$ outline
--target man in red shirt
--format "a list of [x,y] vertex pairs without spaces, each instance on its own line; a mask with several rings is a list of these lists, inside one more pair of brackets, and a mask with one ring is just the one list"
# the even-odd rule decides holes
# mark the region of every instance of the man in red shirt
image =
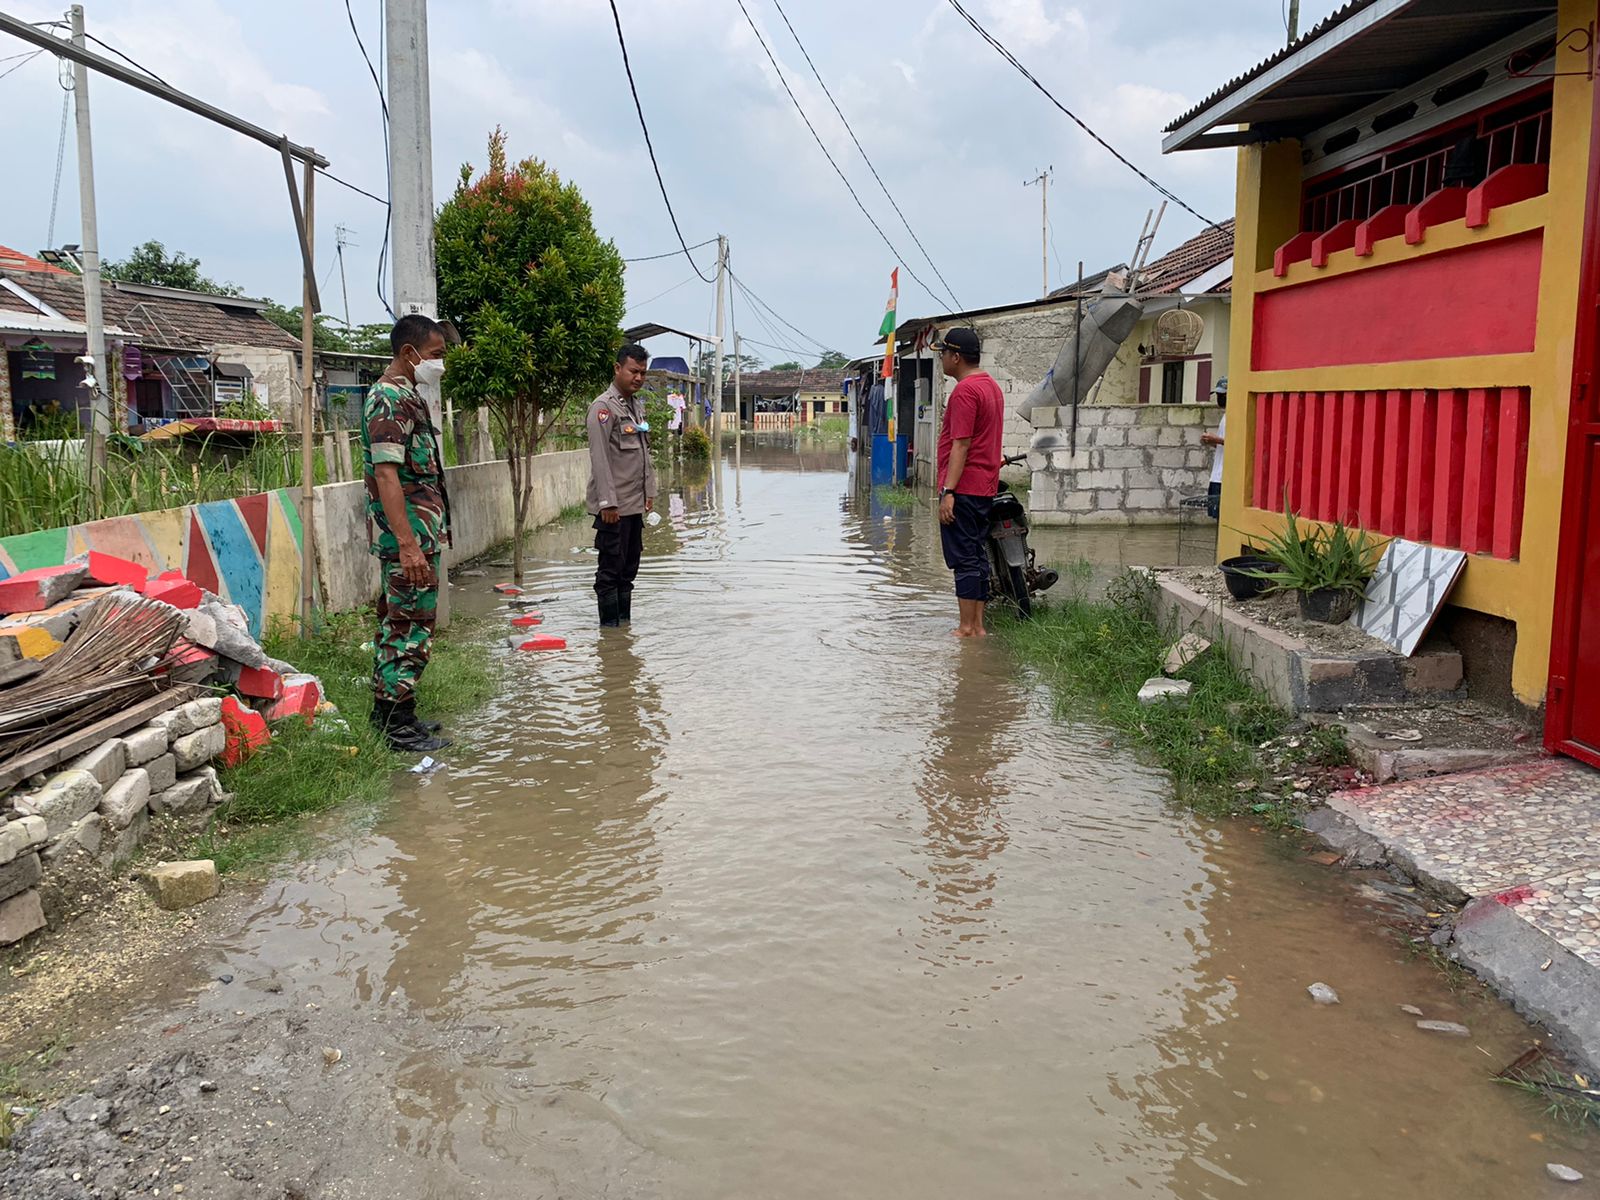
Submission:
[[943,373],[957,381],[946,403],[937,449],[937,475],[942,547],[947,566],[953,571],[961,621],[953,633],[960,637],[986,637],[983,620],[991,573],[987,546],[990,512],[999,483],[1004,415],[1003,393],[995,380],[980,368],[981,344],[975,329],[953,327],[933,347],[940,352]]

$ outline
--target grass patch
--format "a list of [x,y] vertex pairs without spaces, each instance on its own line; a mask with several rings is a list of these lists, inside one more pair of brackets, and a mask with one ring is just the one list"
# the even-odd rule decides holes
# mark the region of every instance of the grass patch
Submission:
[[[263,642],[267,652],[318,676],[344,724],[321,717],[311,730],[294,721],[279,726],[270,745],[241,766],[221,771],[224,785],[236,798],[219,808],[193,848],[196,856],[213,858],[222,872],[281,859],[298,845],[304,835],[303,818],[344,805],[375,807],[388,796],[391,772],[411,765],[415,757],[394,754],[370,725],[372,652],[366,648],[375,633],[375,613],[368,611],[320,616],[316,634],[302,641],[291,623],[279,623]],[[419,687],[418,712],[440,718],[471,712],[493,695],[495,678],[485,641],[474,636],[473,622],[456,619],[447,633],[434,639],[430,664]]]
[[565,505],[555,519],[555,523],[575,522],[588,517],[586,505],[582,502]]
[[[48,1070],[59,1060],[66,1048],[64,1042],[57,1036],[20,1061],[0,1063],[0,1150],[9,1149],[13,1138],[32,1111],[53,1098],[50,1090],[36,1081],[37,1074]],[[23,1110],[20,1114],[12,1110]]]
[[[1314,767],[1334,767],[1348,759],[1339,731],[1309,730],[1277,744],[1293,721],[1217,650],[1205,652],[1179,675],[1193,684],[1187,704],[1139,705],[1136,692],[1147,679],[1161,675],[1164,658],[1176,635],[1158,627],[1151,617],[1154,583],[1145,572],[1128,572],[1113,582],[1103,602],[1086,596],[1089,571],[1085,563],[1063,578],[1065,597],[1051,604],[1035,606],[1032,621],[1001,621],[998,631],[1015,653],[1033,668],[1053,691],[1062,715],[1092,715],[1116,730],[1125,740],[1147,751],[1171,774],[1178,801],[1211,817],[1245,815],[1277,828],[1296,823],[1301,802],[1272,779]],[[1274,742],[1276,758],[1269,764],[1262,746]]]
[[800,424],[799,429],[803,435],[820,440],[831,440],[838,441],[847,439],[849,435],[849,415],[828,415],[815,418],[810,422]]
[[874,498],[880,503],[888,507],[901,510],[915,507],[919,500],[915,488],[905,484],[895,484],[893,485],[880,485],[874,488]]
[[1588,1079],[1580,1075],[1567,1075],[1546,1064],[1532,1071],[1495,1076],[1495,1081],[1517,1089],[1543,1102],[1545,1115],[1551,1119],[1574,1128],[1600,1130],[1600,1101],[1583,1093],[1593,1090]]

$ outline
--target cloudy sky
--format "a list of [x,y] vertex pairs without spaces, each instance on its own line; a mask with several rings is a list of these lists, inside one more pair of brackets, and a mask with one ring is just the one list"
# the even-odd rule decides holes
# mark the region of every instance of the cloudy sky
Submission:
[[[790,20],[896,200],[964,308],[1006,303],[1037,295],[1040,282],[1039,189],[1022,183],[1052,165],[1050,282],[1126,258],[1156,194],[1058,112],[969,29],[945,0],[783,0]],[[802,123],[734,0],[620,0],[634,70],[672,201],[690,244],[726,232],[736,274],[808,338],[855,355],[873,342],[896,256],[872,230]],[[482,164],[487,131],[502,125],[514,156],[540,156],[577,184],[593,206],[598,227],[627,257],[661,254],[676,244],[643,147],[605,0],[434,0],[430,26],[436,199],[448,198],[462,163]],[[1071,109],[1193,207],[1214,220],[1232,212],[1234,159],[1228,150],[1160,156],[1160,127],[1221,83],[1274,51],[1284,40],[1282,0],[1158,0],[1092,5],[1055,0],[966,0],[967,7]],[[341,176],[382,195],[385,175],[378,96],[338,0],[86,0],[88,30],[175,85],[323,152]],[[200,258],[207,273],[258,294],[298,303],[299,266],[280,163],[274,152],[103,78],[92,84],[101,253],[116,258],[151,237]],[[52,55],[1,62],[0,108],[6,115],[8,178],[0,196],[0,242],[33,253],[47,244],[63,98]],[[906,266],[937,290],[940,283],[867,170],[770,0],[745,0],[807,114]],[[346,262],[351,319],[383,320],[376,279],[383,206],[326,183],[317,195],[318,257],[325,306],[340,316],[344,307],[333,254],[336,223],[351,230]],[[696,280],[681,256],[628,267],[628,319],[708,329],[712,289]],[[74,145],[69,129],[55,222],[55,244],[79,241]],[[805,349],[812,344],[770,318],[770,330],[736,297],[739,330],[751,338]],[[949,310],[902,269],[901,316]],[[356,21],[376,57],[381,0],[350,0]],[[1170,208],[1156,250],[1192,236],[1200,222]],[[61,4],[8,0],[5,11],[32,21],[60,18]],[[1337,0],[1308,0],[1303,26],[1326,16]],[[799,355],[756,345],[768,363]],[[0,59],[26,48],[1,37]],[[709,274],[711,249],[697,252]]]

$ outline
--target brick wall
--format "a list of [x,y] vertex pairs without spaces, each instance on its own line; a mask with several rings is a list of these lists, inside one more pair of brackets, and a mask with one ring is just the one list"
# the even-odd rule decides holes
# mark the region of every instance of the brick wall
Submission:
[[1075,454],[1067,448],[1071,409],[1036,409],[1033,421],[1042,446],[1029,455],[1032,478],[1029,515],[1039,524],[1111,523],[1153,523],[1177,520],[1181,498],[1206,493],[1214,449],[1201,444],[1201,435],[1216,428],[1222,412],[1212,405],[1079,406]]

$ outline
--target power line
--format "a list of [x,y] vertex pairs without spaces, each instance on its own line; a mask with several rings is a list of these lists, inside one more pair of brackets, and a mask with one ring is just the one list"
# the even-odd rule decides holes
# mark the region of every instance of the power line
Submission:
[[982,26],[962,5],[959,0],[949,0],[950,4],[975,31],[1060,111],[1076,124],[1096,142],[1167,200],[1188,212],[1210,227],[1216,227],[1216,223],[1200,213],[1133,163],[1073,112],[1060,102],[1010,51]]
[[58,77],[63,93],[63,100],[54,177],[51,206],[47,230],[46,247],[55,248],[54,235],[60,192],[64,161],[64,153],[72,91],[65,80]]
[[373,200],[380,204],[389,205],[388,201],[372,192],[339,177],[321,168],[317,168],[317,174],[358,194]]
[[30,62],[44,52],[42,48],[26,55],[22,60],[3,72],[0,72],[0,79],[2,79],[18,70]]
[[172,86],[153,71],[113,46],[91,33],[86,33],[86,37],[100,46],[158,82],[168,87]]
[[730,266],[728,273],[753,301],[769,313],[782,324],[796,334],[803,340],[814,344],[824,351],[831,349],[826,343],[812,337],[799,329],[780,315],[758,295],[741,279],[734,274]]
[[[345,0],[347,18],[356,42],[377,91],[383,120],[382,129],[386,171],[386,189],[392,194],[392,180],[389,176],[390,153],[389,148],[389,130],[390,118],[383,84],[367,50],[354,17],[350,0]],[[377,266],[376,287],[378,298],[391,318],[395,316],[384,290],[384,276],[391,231],[392,209],[390,200],[380,198],[333,176],[327,175],[332,180],[381,202],[386,208],[383,236]],[[385,23],[384,8],[380,0],[380,31]]]
[[671,203],[654,149],[632,71],[625,39],[616,2],[611,0],[611,7],[624,66],[641,128],[661,195],[684,256],[689,262],[698,277],[705,283],[714,283],[713,279],[704,275],[690,253]]
[[[626,257],[621,260],[625,263],[645,262],[674,257],[685,251],[680,249],[648,256],[632,257]],[[717,242],[718,238],[714,237],[685,248],[690,251],[702,248]]]
[[933,290],[915,273],[861,201],[855,190],[834,159],[790,87],[776,59],[749,13],[743,0],[736,0],[750,27],[755,34],[782,85],[814,139],[858,207],[896,259],[931,298],[938,299]]
[[782,6],[780,0],[772,1],[817,81],[850,136],[852,141],[899,218],[953,302],[957,311],[962,307],[953,290],[920,240],[863,147],[819,72]]
[[629,312],[660,299],[695,281],[695,277],[691,276],[652,297],[629,305],[625,313]]

